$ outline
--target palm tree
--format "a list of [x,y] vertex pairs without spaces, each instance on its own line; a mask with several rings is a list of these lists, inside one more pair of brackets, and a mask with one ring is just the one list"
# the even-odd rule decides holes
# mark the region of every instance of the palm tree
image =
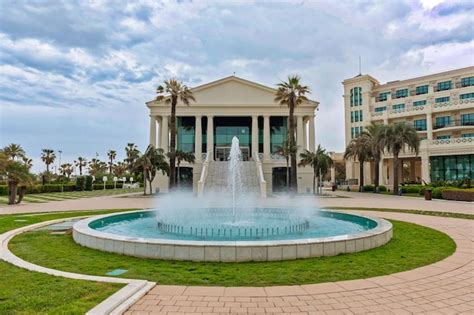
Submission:
[[73,168],[72,164],[68,163],[66,163],[61,165],[59,170],[62,175],[66,176],[69,181],[70,177],[70,176],[73,172]]
[[[0,176],[4,176],[7,178],[8,186],[8,203],[9,205],[22,203],[21,202],[26,192],[26,186],[33,184],[33,177],[30,173],[30,166],[23,162],[12,159],[10,153],[2,149],[0,152]],[[18,200],[16,199],[18,194]]]
[[[296,146],[295,135],[295,126],[294,113],[295,107],[308,100],[305,95],[306,93],[310,93],[310,88],[301,84],[299,75],[288,76],[288,81],[277,84],[278,88],[276,94],[275,101],[282,105],[288,106],[289,110],[289,118],[288,139],[291,147]],[[296,152],[292,152],[290,156],[291,166],[290,187],[295,193],[297,190],[297,169]]]
[[149,191],[152,195],[152,182],[156,175],[157,171],[161,170],[163,174],[169,174],[169,165],[166,160],[166,157],[164,153],[163,149],[156,149],[153,145],[149,145],[145,153],[136,160],[133,166],[133,170],[136,172],[142,172],[144,180],[144,195],[146,194],[147,182],[148,180],[149,184]]
[[178,149],[175,153],[177,166],[177,186],[180,187],[180,165],[182,161],[189,162],[187,163],[194,164],[195,160],[195,156],[194,153],[190,152],[186,152],[179,150]]
[[22,159],[23,163],[25,163],[30,169],[33,165],[33,161],[32,159],[25,156],[23,156]]
[[287,191],[289,190],[290,186],[290,168],[289,164],[290,162],[289,160],[291,155],[294,153],[296,154],[297,150],[298,150],[298,146],[294,145],[292,146],[290,141],[286,140],[282,143],[282,145],[281,146],[277,146],[276,149],[275,153],[280,155],[284,157],[286,161],[286,183]]
[[385,146],[387,150],[393,154],[393,194],[398,196],[399,190],[398,186],[399,182],[398,176],[399,170],[399,153],[407,149],[417,155],[419,148],[420,140],[416,130],[413,126],[406,124],[400,123],[387,127],[384,137],[385,137]]
[[105,172],[107,168],[107,164],[105,162],[98,160],[100,159],[93,158],[89,163],[89,174],[95,176],[97,175]]
[[126,147],[125,146],[126,155],[125,162],[127,163],[129,171],[132,171],[134,163],[138,158],[140,156],[140,152],[137,148],[137,146],[133,143],[128,143]]
[[75,165],[79,168],[79,172],[80,174],[78,175],[82,176],[82,171],[83,167],[86,167],[87,165],[87,161],[86,159],[82,157],[78,157],[76,161],[74,161]]
[[49,173],[49,165],[53,164],[55,160],[56,156],[53,149],[42,149],[42,153],[41,157],[42,161],[46,164],[46,172]]
[[[326,174],[329,168],[332,166],[333,162],[327,151],[320,146],[322,145],[318,145],[317,150],[313,152],[306,150],[300,154],[301,159],[299,165],[300,166],[305,166],[310,165],[313,169],[313,193],[316,194],[316,178],[318,178],[318,184],[321,180],[318,174]],[[318,189],[319,191],[319,184]]]
[[351,140],[345,151],[344,156],[345,159],[352,158],[354,161],[358,159],[359,165],[359,191],[362,192],[364,191],[364,162],[372,158],[371,143],[370,137],[364,132],[357,137]]
[[120,178],[124,176],[126,173],[128,169],[127,164],[119,161],[113,167],[113,171],[114,175]]
[[372,123],[371,125],[366,128],[366,133],[370,140],[370,148],[374,163],[375,174],[374,185],[375,186],[374,193],[380,192],[379,185],[380,180],[379,167],[380,162],[382,153],[385,147],[385,135],[387,126],[385,125]]
[[12,160],[14,160],[18,157],[21,158],[25,156],[25,152],[21,145],[12,143],[2,149],[5,155]]
[[191,90],[185,85],[181,82],[174,79],[170,79],[164,81],[164,86],[162,85],[158,86],[157,91],[157,101],[164,101],[166,105],[171,105],[170,127],[170,151],[168,155],[170,162],[170,189],[174,188],[176,183],[175,180],[176,150],[176,106],[179,99],[183,104],[188,105],[190,104],[190,101],[195,101],[194,97]]
[[114,161],[117,155],[116,151],[112,150],[109,150],[107,154],[109,158],[109,173],[112,174],[113,165],[113,161]]

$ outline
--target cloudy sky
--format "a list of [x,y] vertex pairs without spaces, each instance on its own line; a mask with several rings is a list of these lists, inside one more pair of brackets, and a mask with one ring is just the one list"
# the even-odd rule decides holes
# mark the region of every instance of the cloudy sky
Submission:
[[317,141],[330,150],[341,151],[344,147],[342,81],[358,74],[358,55],[362,57],[362,72],[371,74],[383,82],[474,65],[474,2],[427,0],[335,1],[255,2],[245,1],[193,1],[165,2],[148,0],[127,2],[117,0],[51,1],[0,0],[0,146],[18,142],[36,162],[35,171],[43,169],[39,158],[41,149],[46,147],[63,151],[62,161],[71,161],[78,156],[94,157],[96,153],[104,160],[108,149],[118,150],[120,158],[127,142],[134,142],[143,150],[148,140],[148,117],[144,102],[153,98],[156,85],[166,78],[176,76],[191,87],[232,74],[267,85],[273,86],[289,74],[298,73],[312,89],[311,98],[321,102],[317,120]]

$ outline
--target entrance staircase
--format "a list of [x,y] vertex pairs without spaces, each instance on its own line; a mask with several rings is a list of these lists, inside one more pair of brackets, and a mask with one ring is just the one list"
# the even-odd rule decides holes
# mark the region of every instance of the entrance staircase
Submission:
[[[228,186],[230,176],[229,167],[230,161],[210,161],[208,166],[207,175],[205,183],[205,192],[229,192],[230,190]],[[255,161],[241,161],[241,169],[242,191],[244,193],[249,193],[260,194],[259,178]]]

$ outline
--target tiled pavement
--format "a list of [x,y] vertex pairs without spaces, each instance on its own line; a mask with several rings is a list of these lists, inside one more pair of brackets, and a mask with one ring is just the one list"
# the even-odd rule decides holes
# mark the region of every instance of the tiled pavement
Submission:
[[211,287],[157,286],[130,308],[125,314],[171,314],[260,313],[277,314],[281,313],[306,314],[474,314],[474,252],[473,248],[474,234],[474,221],[397,213],[386,213],[369,212],[365,214],[413,222],[438,229],[450,235],[457,242],[457,250],[453,255],[440,262],[413,270],[390,275],[366,279],[308,285],[253,288],[245,287]]

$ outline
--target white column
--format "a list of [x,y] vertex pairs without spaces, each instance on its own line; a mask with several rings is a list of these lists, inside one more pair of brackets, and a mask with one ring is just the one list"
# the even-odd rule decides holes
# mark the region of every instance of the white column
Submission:
[[304,141],[303,143],[304,135],[303,120],[303,116],[298,115],[296,118],[297,124],[297,130],[296,137],[297,135],[296,143],[298,147],[298,152],[297,156],[299,157],[299,153],[303,152],[304,148]]
[[433,140],[433,129],[432,116],[431,112],[426,114],[427,133],[427,138],[429,141]]
[[213,161],[214,159],[214,131],[213,120],[213,116],[207,116],[207,153],[208,155],[210,160]]
[[314,115],[313,115],[309,117],[309,149],[310,151],[314,151],[315,149],[315,126]]
[[335,176],[335,166],[332,166],[330,169],[331,178],[331,182],[333,185],[336,181]]
[[195,148],[194,152],[196,161],[199,162],[202,160],[202,117],[200,116],[196,116],[195,119]]
[[271,156],[270,139],[270,117],[268,116],[264,116],[264,160],[269,161],[271,160]]
[[384,161],[382,158],[379,163],[379,185],[386,185],[386,175],[384,165]]
[[429,183],[431,182],[430,175],[429,157],[427,152],[422,152],[421,157],[421,177],[423,182]]
[[161,147],[165,152],[166,154],[169,150],[169,129],[168,116],[162,116],[161,131]]
[[308,120],[307,118],[303,120],[303,139],[304,149],[308,150],[308,133],[307,135],[308,127]]
[[157,145],[157,130],[156,125],[157,121],[156,120],[156,116],[154,116],[150,115],[150,127],[149,144],[154,146],[156,149]]
[[258,116],[252,116],[252,131],[251,146],[252,150],[251,155],[254,159],[257,158],[253,155],[256,153],[258,154],[259,149],[259,145],[258,140],[259,140],[258,133]]

